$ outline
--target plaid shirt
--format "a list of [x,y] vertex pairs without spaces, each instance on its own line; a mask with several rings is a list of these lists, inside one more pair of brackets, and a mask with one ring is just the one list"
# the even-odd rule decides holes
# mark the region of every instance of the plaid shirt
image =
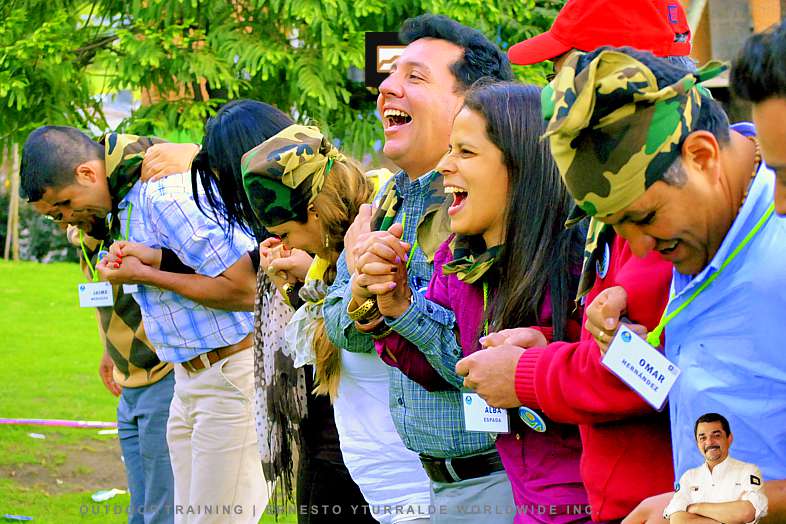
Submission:
[[[190,173],[182,173],[144,184],[137,182],[118,206],[121,231],[125,234],[129,203],[133,204],[130,215],[129,239],[155,248],[165,247],[171,250],[198,274],[215,277],[225,271],[257,244],[239,228],[234,228],[232,239],[228,238],[223,228],[200,211],[193,197]],[[156,348],[159,360],[171,362],[184,362],[213,349],[237,343],[252,331],[253,321],[251,313],[225,311],[208,308],[171,291],[141,285],[134,297],[141,307],[148,336]],[[204,197],[200,202],[203,209],[210,210]],[[199,187],[200,197],[204,193]]]
[[[393,421],[405,445],[411,450],[436,457],[456,457],[485,451],[494,447],[494,438],[488,433],[465,431],[461,394],[459,390],[429,392],[395,368],[389,366],[390,386],[390,408]],[[409,282],[415,298],[409,309],[398,319],[390,321],[389,325],[419,347],[433,366],[453,383],[460,383],[454,371],[455,362],[460,358],[461,349],[456,343],[453,329],[455,318],[452,312],[423,298],[434,268],[417,246],[412,255],[408,272]],[[323,311],[327,333],[336,345],[355,352],[374,352],[373,339],[356,331],[346,312],[352,299],[349,275],[343,252],[337,264],[337,276],[324,302]],[[425,209],[426,199],[432,177],[439,176],[435,171],[412,182],[404,172],[399,172],[394,179],[402,204],[396,215],[396,222],[401,222],[406,212],[404,239],[414,243],[418,222]],[[433,341],[452,341],[452,347],[446,347]]]

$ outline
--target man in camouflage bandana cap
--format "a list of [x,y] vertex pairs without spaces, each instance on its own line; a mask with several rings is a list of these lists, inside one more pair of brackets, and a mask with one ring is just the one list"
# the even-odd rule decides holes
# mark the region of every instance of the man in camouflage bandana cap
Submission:
[[[672,296],[659,325],[646,340],[657,346],[666,327],[664,354],[683,371],[669,395],[675,474],[678,479],[692,464],[693,422],[703,411],[719,411],[732,415],[735,425],[742,428],[735,436],[746,445],[744,460],[760,463],[766,479],[765,488],[771,489],[770,508],[776,512],[786,511],[786,468],[782,445],[784,434],[784,410],[769,410],[769,399],[786,395],[781,352],[771,341],[786,337],[781,316],[786,304],[781,286],[786,277],[782,261],[786,254],[786,226],[773,216],[773,173],[761,160],[753,126],[744,123],[731,126],[719,106],[696,85],[723,69],[717,64],[709,64],[691,75],[676,71],[660,60],[638,51],[608,49],[586,55],[574,56],[546,92],[545,115],[551,119],[546,133],[562,177],[583,212],[614,228],[640,257],[654,251],[673,264]],[[638,523],[655,518],[672,496],[668,492],[644,502],[627,520]],[[732,519],[723,507],[713,504],[690,511],[724,523]],[[587,326],[596,338],[614,335],[590,319]],[[617,313],[627,308],[624,292],[610,309]],[[762,428],[759,410],[766,412],[771,424]]]
[[317,128],[300,125],[291,125],[244,155],[241,162],[244,187],[250,203],[261,223],[267,227],[274,227],[291,220],[306,222],[308,207],[317,197],[334,162],[346,159]]

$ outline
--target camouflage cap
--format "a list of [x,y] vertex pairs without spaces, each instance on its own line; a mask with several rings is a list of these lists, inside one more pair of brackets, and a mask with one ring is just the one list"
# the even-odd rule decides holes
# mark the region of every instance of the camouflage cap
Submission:
[[248,199],[261,223],[265,226],[276,226],[291,220],[305,220],[308,205],[313,202],[323,187],[324,180],[334,161],[341,161],[345,158],[332,143],[315,127],[299,125],[291,125],[245,154],[241,161],[241,168],[243,183]]
[[550,141],[551,150],[566,186],[583,212],[590,216],[605,217],[621,211],[644,193],[648,187],[661,178],[680,153],[681,140],[692,131],[699,114],[701,99],[698,83],[713,77],[725,70],[726,66],[718,62],[711,62],[694,72],[687,74],[674,84],[659,89],[655,75],[647,66],[624,52],[604,49],[580,73],[576,72],[581,53],[571,54],[559,74],[543,92],[543,115],[549,122],[545,135]]

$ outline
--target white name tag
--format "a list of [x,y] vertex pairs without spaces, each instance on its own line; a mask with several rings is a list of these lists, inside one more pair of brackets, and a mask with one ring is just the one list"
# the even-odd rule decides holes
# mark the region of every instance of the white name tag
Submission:
[[91,282],[89,283],[82,283],[78,285],[78,291],[80,307],[109,307],[113,306],[113,291],[110,282]]
[[463,392],[462,394],[465,424],[466,431],[505,433],[509,433],[509,418],[507,410],[503,409],[490,407],[477,393]]
[[139,289],[137,284],[123,284],[122,287],[124,293],[127,294],[132,294],[137,293]]
[[612,341],[603,359],[602,363],[657,410],[662,410],[669,392],[680,374],[680,369],[654,348],[627,327],[622,325]]

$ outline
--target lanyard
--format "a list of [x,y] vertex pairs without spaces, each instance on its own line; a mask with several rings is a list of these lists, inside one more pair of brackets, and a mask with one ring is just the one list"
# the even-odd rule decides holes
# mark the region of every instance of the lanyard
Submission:
[[[96,268],[91,264],[84,241],[84,235],[82,230],[80,228],[79,235],[80,245],[84,258],[86,264],[91,273],[93,282],[99,282],[99,277]],[[125,238],[122,240],[128,241],[130,233],[130,219],[133,205],[129,203],[126,227],[125,230]],[[99,254],[103,250],[104,244],[104,240],[102,240],[99,245],[98,250]],[[110,228],[111,230],[111,223]]]
[[489,321],[486,314],[488,305],[488,283],[484,278],[483,285],[483,316],[485,320],[484,323],[484,336],[488,336],[489,328]]
[[654,347],[660,346],[660,339],[661,335],[668,323],[672,320],[680,313],[702,293],[722,272],[737,256],[746,245],[753,239],[773,213],[775,204],[771,204],[754,227],[746,236],[734,250],[725,260],[717,271],[710,276],[690,297],[671,313],[667,314],[668,306],[656,328],[647,335],[647,342]]
[[[413,256],[414,252],[418,245],[417,234],[416,230],[415,237],[415,242],[412,244],[405,267],[408,272]],[[402,229],[402,235],[403,233],[406,222],[406,212],[404,212],[402,216],[402,223],[401,221]]]

